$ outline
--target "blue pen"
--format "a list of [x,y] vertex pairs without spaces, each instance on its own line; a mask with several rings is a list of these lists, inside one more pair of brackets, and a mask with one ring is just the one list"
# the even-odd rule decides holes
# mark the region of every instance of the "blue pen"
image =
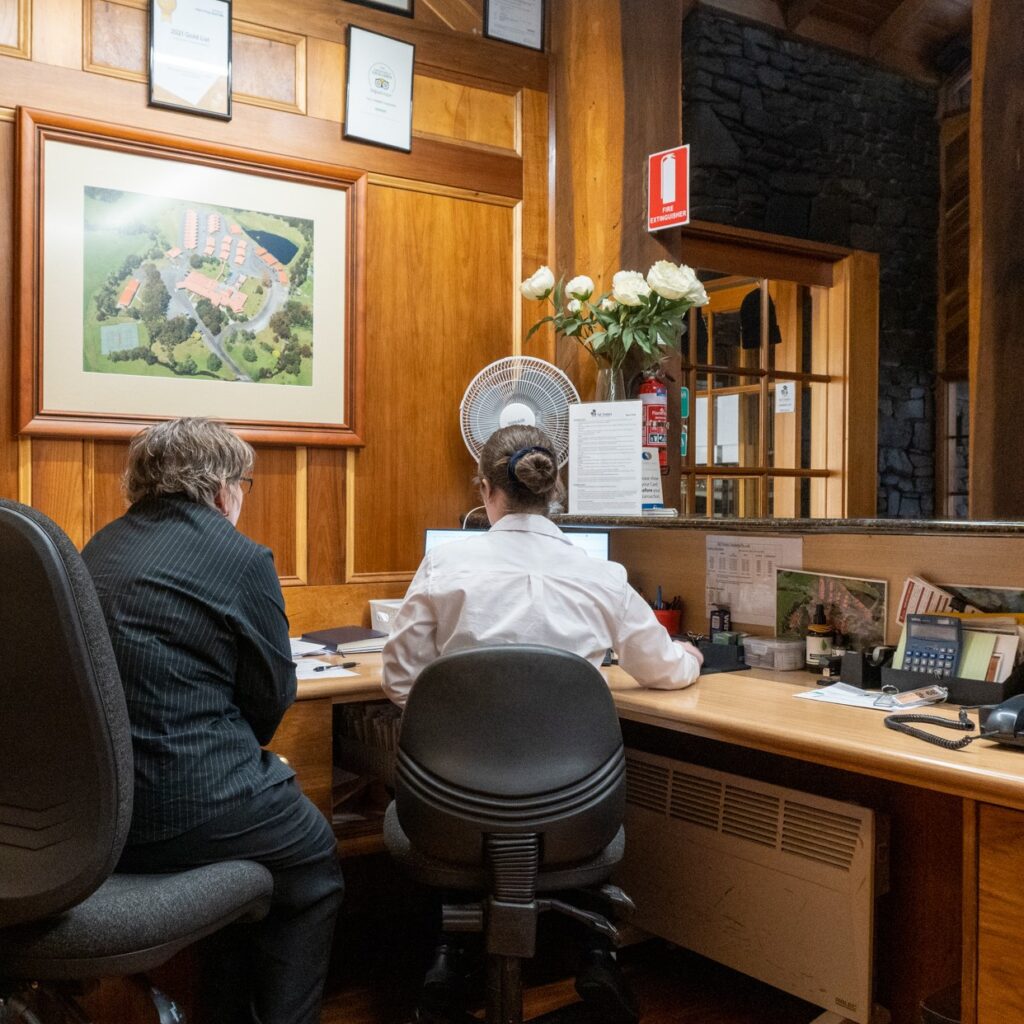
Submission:
[[661,586],[658,586],[657,591],[657,598],[655,607],[660,610],[664,607],[662,597],[662,590]]

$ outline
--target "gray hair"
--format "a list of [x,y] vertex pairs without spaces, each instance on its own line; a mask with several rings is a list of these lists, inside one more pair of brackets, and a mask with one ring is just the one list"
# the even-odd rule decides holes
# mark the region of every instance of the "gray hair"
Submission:
[[238,481],[250,474],[256,456],[251,446],[222,424],[208,419],[187,417],[155,424],[134,437],[130,444],[123,485],[128,502],[134,503],[144,498],[181,493],[193,502],[214,506],[214,500],[222,485]]

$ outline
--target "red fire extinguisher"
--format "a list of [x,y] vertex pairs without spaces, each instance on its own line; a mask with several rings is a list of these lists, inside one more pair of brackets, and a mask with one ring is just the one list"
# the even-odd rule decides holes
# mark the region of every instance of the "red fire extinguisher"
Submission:
[[668,475],[667,444],[668,421],[667,412],[667,386],[652,372],[648,372],[637,391],[643,406],[642,428],[643,434],[643,446],[657,448],[661,475]]

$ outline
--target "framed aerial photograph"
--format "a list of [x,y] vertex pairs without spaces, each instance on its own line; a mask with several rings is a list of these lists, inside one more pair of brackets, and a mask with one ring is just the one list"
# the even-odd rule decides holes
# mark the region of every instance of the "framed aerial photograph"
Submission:
[[345,118],[342,137],[406,152],[411,152],[414,56],[415,48],[413,44],[349,25],[347,36],[347,64]]
[[790,569],[776,568],[776,635],[781,638],[793,639],[805,637],[818,603],[823,606],[826,621],[841,634],[849,638],[854,650],[868,650],[885,642],[886,621],[887,581],[864,579]]
[[155,420],[186,415],[209,415],[228,422],[251,441],[329,445],[361,445],[365,175],[360,172],[21,108],[19,112],[18,227],[19,429],[29,435],[128,437]]
[[526,48],[543,51],[545,46],[545,0],[484,0],[483,33],[485,37],[515,44]]
[[414,17],[414,6],[415,0],[348,0],[348,2],[353,3],[369,8],[381,10],[403,15],[410,18]]
[[232,0],[149,0],[149,104],[226,120],[231,119],[232,15]]

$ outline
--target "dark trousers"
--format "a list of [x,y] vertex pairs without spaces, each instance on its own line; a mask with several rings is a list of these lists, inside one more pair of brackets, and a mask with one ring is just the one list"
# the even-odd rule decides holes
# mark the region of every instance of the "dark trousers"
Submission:
[[318,1024],[323,988],[329,963],[335,920],[345,891],[332,829],[317,808],[304,796],[294,779],[274,786],[235,809],[180,836],[126,848],[118,868],[125,872],[157,872],[177,870],[220,861],[243,859],[261,863],[273,874],[274,890],[270,911],[263,922],[232,926],[217,936],[216,999],[225,1002],[210,1019],[250,1024]]

